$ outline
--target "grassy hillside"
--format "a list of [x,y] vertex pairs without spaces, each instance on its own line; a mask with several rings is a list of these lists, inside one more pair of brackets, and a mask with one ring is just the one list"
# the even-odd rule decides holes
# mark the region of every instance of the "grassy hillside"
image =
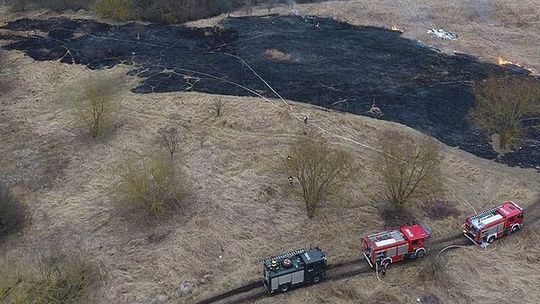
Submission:
[[[258,258],[317,243],[328,253],[330,263],[359,258],[361,249],[360,240],[364,234],[386,228],[381,212],[386,207],[373,167],[375,141],[385,130],[397,130],[405,136],[422,136],[416,131],[401,125],[353,115],[338,113],[290,101],[293,113],[305,113],[311,116],[307,124],[297,120],[283,101],[195,93],[133,94],[129,90],[139,79],[126,77],[127,66],[99,72],[53,62],[36,62],[15,52],[9,52],[3,75],[12,85],[0,95],[0,176],[12,189],[15,196],[28,208],[28,218],[22,231],[2,239],[0,257],[32,255],[36,247],[59,246],[79,250],[105,274],[91,301],[101,303],[189,303],[243,284],[259,277]],[[411,303],[419,299],[425,303],[501,303],[511,303],[517,299],[524,303],[535,303],[539,295],[533,287],[539,284],[539,228],[537,220],[517,235],[498,241],[484,252],[474,246],[452,251],[446,255],[446,267],[435,277],[424,276],[425,263],[412,263],[392,268],[382,282],[373,275],[355,277],[260,300],[259,303]],[[445,194],[442,198],[457,208],[460,213],[437,221],[426,216],[429,207],[413,207],[414,214],[432,227],[435,239],[458,233],[464,218],[473,212],[510,198],[527,207],[538,201],[540,177],[537,171],[512,168],[473,156],[460,150],[442,146],[444,155],[443,168]],[[186,162],[184,168],[190,188],[184,207],[169,215],[155,219],[149,218],[139,209],[120,204],[113,196],[117,167],[131,157],[140,157],[155,154],[160,128],[173,126],[179,128]],[[313,220],[308,219],[301,199],[288,194],[287,175],[280,165],[286,159],[289,145],[305,133],[316,134],[352,153],[361,170],[359,177],[349,182],[342,197],[328,201]],[[125,81],[113,96],[120,104],[120,118],[109,135],[96,141],[77,126],[73,108],[74,95],[88,77],[122,77]],[[483,23],[487,30],[500,32],[499,50],[487,47],[479,39],[484,36],[472,26],[449,24],[447,29],[457,31],[464,39],[451,44],[441,41],[435,43],[492,56],[502,53],[517,54],[533,65],[539,65],[538,55],[532,48],[535,33],[514,25],[498,30],[496,23]],[[382,4],[334,2],[303,8],[310,13],[334,15],[359,23],[391,24],[393,8],[383,15]],[[423,35],[426,25],[432,26],[441,15],[416,24],[413,13],[406,9],[401,17],[409,35]],[[184,281],[195,286],[188,298],[179,295],[179,287]],[[415,1],[418,11],[429,2]],[[539,217],[536,209],[526,220]],[[222,104],[219,116],[216,112],[217,103]],[[3,11],[3,19],[14,18]],[[438,12],[434,3],[430,11]]]

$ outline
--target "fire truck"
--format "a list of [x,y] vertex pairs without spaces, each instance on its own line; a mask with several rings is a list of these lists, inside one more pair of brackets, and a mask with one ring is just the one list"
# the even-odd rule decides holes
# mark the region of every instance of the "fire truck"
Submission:
[[463,228],[464,235],[470,240],[477,243],[491,243],[496,239],[515,232],[522,228],[523,224],[523,209],[514,202],[509,201],[480,213],[474,215],[467,218]]
[[423,258],[427,251],[427,241],[431,235],[431,230],[425,225],[419,224],[409,226],[405,226],[389,231],[385,231],[369,235],[363,239],[364,252],[364,256],[371,267],[377,269],[381,267],[385,268],[392,263],[406,259]]
[[319,247],[315,247],[308,250],[300,249],[285,253],[278,256],[270,257],[262,260],[263,272],[263,282],[268,293],[272,294],[277,291],[286,292],[291,288],[307,284],[312,284],[317,283],[326,277],[327,261],[325,254]]

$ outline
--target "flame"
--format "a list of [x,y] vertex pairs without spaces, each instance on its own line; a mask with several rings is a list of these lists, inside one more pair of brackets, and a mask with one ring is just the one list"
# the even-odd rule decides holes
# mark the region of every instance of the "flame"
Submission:
[[517,65],[519,66],[518,64],[514,64],[513,62],[506,60],[501,57],[499,57],[498,60],[498,64],[501,65],[509,64],[513,65]]
[[393,31],[399,32],[403,33],[403,30],[399,29],[397,26],[393,25],[391,27],[392,32]]
[[523,64],[513,62],[508,60],[503,59],[502,57],[498,57],[498,59],[497,61],[499,65],[512,65],[520,67],[534,74],[536,72],[532,69],[527,67],[522,65]]

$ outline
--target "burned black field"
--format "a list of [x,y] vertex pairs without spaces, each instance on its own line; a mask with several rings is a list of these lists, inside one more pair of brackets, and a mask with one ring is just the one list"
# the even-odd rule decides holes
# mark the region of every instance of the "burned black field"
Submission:
[[[497,155],[489,143],[488,137],[472,127],[467,120],[466,115],[475,102],[471,82],[492,75],[527,74],[524,69],[487,63],[465,55],[446,55],[419,42],[403,38],[400,33],[381,28],[353,26],[330,19],[293,16],[265,16],[255,17],[227,18],[214,28],[191,28],[179,26],[144,25],[140,24],[112,25],[89,20],[74,20],[62,18],[43,20],[19,19],[3,27],[16,34],[0,36],[0,39],[12,42],[3,48],[11,50],[20,50],[36,60],[58,60],[67,64],[81,64],[93,69],[109,68],[121,63],[133,65],[131,73],[141,77],[145,81],[132,92],[143,93],[181,91],[190,90],[209,93],[245,96],[261,95],[273,98],[277,97],[256,74],[263,78],[284,98],[314,104],[332,109],[366,115],[374,101],[382,111],[381,119],[402,123],[432,135],[450,146],[457,146],[480,157],[495,159]],[[496,160],[512,165],[540,168],[540,133],[530,133],[519,150],[506,155]],[[264,53],[273,48],[289,55],[283,60],[268,58]],[[43,32],[48,35],[17,35],[19,31]]]

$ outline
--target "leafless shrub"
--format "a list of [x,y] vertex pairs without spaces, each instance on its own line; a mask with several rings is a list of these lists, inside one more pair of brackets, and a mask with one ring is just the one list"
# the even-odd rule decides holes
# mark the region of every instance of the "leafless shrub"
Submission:
[[164,128],[159,131],[160,135],[162,144],[167,151],[170,155],[171,159],[173,159],[174,155],[177,150],[178,145],[180,141],[180,134],[177,128],[170,127],[168,128]]
[[66,250],[59,246],[52,247],[45,251],[35,250],[33,257],[19,256],[6,258],[0,265],[0,302],[5,303],[73,304],[86,302],[85,300],[90,298],[92,292],[103,276],[96,265],[90,262],[88,258],[79,252]]
[[276,49],[267,49],[265,52],[265,57],[271,60],[282,62],[287,62],[291,60],[291,55],[287,53],[285,53]]
[[91,136],[95,138],[102,136],[111,128],[116,117],[118,104],[113,98],[115,92],[120,84],[118,79],[94,79],[86,82],[80,90],[82,90],[75,103],[78,121],[81,126],[87,129]]
[[328,143],[323,140],[314,140],[307,138],[302,138],[293,144],[290,149],[286,164],[287,172],[298,181],[305,204],[308,217],[313,218],[320,203],[325,200],[327,196],[335,192],[339,191],[344,182],[348,180],[354,172],[352,158],[349,154],[338,148],[331,147]]
[[436,142],[431,138],[425,137],[419,140],[415,140],[405,137],[397,131],[388,131],[383,133],[379,139],[378,146],[381,152],[378,154],[375,165],[375,170],[384,186],[384,193],[389,202],[393,203],[397,207],[402,207],[414,198],[426,197],[436,193],[440,190],[441,182],[440,166],[441,162],[440,149]]
[[523,136],[529,128],[540,128],[540,103],[540,81],[531,78],[517,77],[506,77],[504,78],[490,78],[482,82],[475,83],[474,87],[474,91],[477,101],[476,106],[470,110],[469,115],[470,121],[479,128],[490,134],[497,134],[499,138],[499,143],[500,147],[503,151],[514,147],[520,143]]
[[120,167],[118,175],[119,182],[115,186],[116,197],[122,202],[142,206],[146,208],[150,215],[155,216],[162,214],[167,210],[171,210],[179,205],[185,194],[185,181],[181,171],[179,158],[171,159],[158,153],[150,157],[142,160],[132,159],[127,159]]

